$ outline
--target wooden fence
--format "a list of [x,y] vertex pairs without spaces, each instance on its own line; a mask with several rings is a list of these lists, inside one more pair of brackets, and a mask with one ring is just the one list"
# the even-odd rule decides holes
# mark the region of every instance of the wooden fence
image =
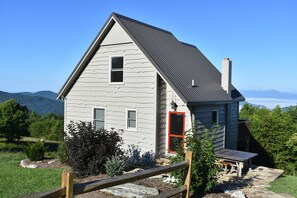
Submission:
[[154,168],[135,173],[99,180],[85,183],[73,184],[73,174],[65,171],[62,174],[62,186],[57,189],[44,192],[37,193],[22,197],[25,198],[33,197],[36,198],[51,198],[62,197],[71,198],[75,195],[81,194],[110,187],[126,183],[135,181],[157,175],[174,171],[180,169],[185,169],[184,178],[184,185],[180,187],[167,192],[163,192],[153,198],[157,198],[170,197],[176,195],[183,192],[183,197],[189,198],[190,196],[191,169],[192,169],[192,151],[187,151],[185,155],[185,161],[165,166],[161,167]]

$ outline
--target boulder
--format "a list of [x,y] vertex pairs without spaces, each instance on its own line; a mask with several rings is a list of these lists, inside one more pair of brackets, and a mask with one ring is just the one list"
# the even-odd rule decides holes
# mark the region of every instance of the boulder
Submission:
[[125,184],[116,186],[100,190],[103,192],[109,193],[114,195],[116,196],[130,198],[144,198],[158,195],[159,193],[159,191],[155,188],[151,188],[131,183],[127,183]]
[[231,197],[238,198],[246,198],[245,194],[241,191],[236,191],[232,193],[231,196]]
[[39,166],[36,164],[30,164],[30,160],[28,159],[24,159],[26,160],[21,160],[20,165],[21,167],[26,168],[36,168]]

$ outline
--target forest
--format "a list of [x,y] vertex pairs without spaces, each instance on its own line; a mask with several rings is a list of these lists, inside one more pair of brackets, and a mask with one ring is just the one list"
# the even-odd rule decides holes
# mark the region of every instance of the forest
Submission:
[[297,175],[297,110],[297,106],[292,106],[284,110],[279,106],[278,106],[271,110],[261,107],[255,107],[251,105],[246,103],[240,111],[240,119],[250,120],[250,132],[251,136],[250,145],[250,151],[254,152],[259,154],[257,158],[253,161],[259,165],[260,165],[282,169],[288,174],[293,175]]
[[24,136],[28,136],[40,138],[44,138],[48,140],[63,140],[64,132],[64,119],[62,115],[57,115],[52,113],[43,115],[40,115],[33,111],[29,111],[27,107],[21,105],[14,100],[10,99],[0,104],[0,137],[6,138],[8,142],[12,142],[19,139]]

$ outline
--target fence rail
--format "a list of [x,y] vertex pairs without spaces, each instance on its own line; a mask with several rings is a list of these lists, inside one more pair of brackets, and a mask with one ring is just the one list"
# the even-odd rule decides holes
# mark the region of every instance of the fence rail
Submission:
[[62,174],[62,187],[58,189],[33,194],[28,196],[24,196],[23,198],[27,198],[31,197],[38,198],[49,198],[62,197],[71,198],[75,195],[81,194],[110,187],[115,186],[126,183],[135,181],[157,175],[174,171],[180,169],[185,169],[185,176],[184,185],[180,187],[170,191],[161,193],[154,198],[169,197],[183,192],[183,197],[190,198],[190,184],[191,180],[192,158],[192,151],[187,151],[185,155],[185,161],[165,166],[161,167],[144,170],[140,172],[104,179],[96,181],[89,182],[83,183],[73,184],[73,174],[65,171]]

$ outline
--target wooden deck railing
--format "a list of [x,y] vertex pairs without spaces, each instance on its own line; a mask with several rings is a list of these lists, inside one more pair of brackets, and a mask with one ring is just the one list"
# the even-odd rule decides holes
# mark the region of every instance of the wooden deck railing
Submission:
[[22,197],[25,198],[33,197],[36,198],[51,198],[62,197],[71,198],[75,195],[81,194],[110,187],[126,183],[135,181],[157,175],[174,171],[180,169],[185,169],[185,176],[184,185],[180,187],[170,191],[161,193],[155,197],[157,198],[170,197],[183,192],[183,197],[189,198],[190,196],[191,169],[192,169],[192,151],[187,151],[185,155],[185,161],[165,166],[161,167],[154,168],[131,174],[127,174],[120,176],[95,181],[83,183],[73,184],[73,174],[65,171],[62,174],[62,187],[57,189],[44,192],[37,193]]

